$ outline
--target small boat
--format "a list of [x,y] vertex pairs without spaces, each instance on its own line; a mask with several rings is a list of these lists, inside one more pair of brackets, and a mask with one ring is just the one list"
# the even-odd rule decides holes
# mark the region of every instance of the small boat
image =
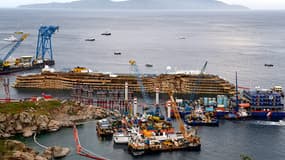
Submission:
[[101,119],[103,120],[99,120],[96,125],[97,135],[101,137],[110,136],[114,135],[113,134],[113,131],[112,126],[108,119]]
[[113,134],[113,140],[115,144],[127,144],[131,136],[127,133],[123,132],[117,132]]
[[109,36],[112,34],[109,32],[105,32],[100,35]]
[[89,73],[93,71],[85,67],[76,66],[78,67],[73,68],[71,72],[76,73]]
[[187,38],[185,37],[180,37],[177,39],[185,40]]
[[132,135],[137,135],[138,133],[137,129],[135,128],[128,128],[126,129],[120,129],[116,132],[113,134],[113,138],[114,144],[128,144],[129,141]]
[[271,64],[264,64],[265,67],[273,67],[275,65]]
[[17,34],[24,34],[24,32],[22,31],[17,31],[13,33]]
[[114,52],[114,55],[121,55],[121,52]]
[[13,42],[17,42],[19,40],[13,35],[12,35],[7,38],[2,39],[5,41]]
[[95,41],[95,38],[87,38],[89,39],[85,39],[85,41]]
[[187,125],[194,126],[205,126],[218,127],[219,125],[219,120],[215,117],[213,113],[208,112],[204,113],[203,112],[199,113],[196,113],[194,112],[190,114],[185,116],[185,122]]
[[153,67],[153,65],[151,64],[145,64],[146,67]]

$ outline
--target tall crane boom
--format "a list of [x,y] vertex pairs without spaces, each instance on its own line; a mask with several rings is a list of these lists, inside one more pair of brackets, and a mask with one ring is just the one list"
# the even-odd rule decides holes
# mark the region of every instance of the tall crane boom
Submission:
[[57,31],[59,28],[59,26],[41,26],[38,32],[38,37],[36,53],[36,59],[40,59],[44,60],[46,54],[50,54],[50,60],[53,60],[53,54],[52,47],[51,38],[55,31]]
[[129,63],[133,68],[134,72],[136,75],[138,84],[139,84],[141,92],[142,95],[144,100],[145,100],[147,105],[150,105],[151,103],[147,94],[144,87],[143,83],[142,78],[137,65],[135,61],[134,60],[130,60]]
[[171,101],[171,106],[174,113],[174,115],[176,119],[178,122],[180,131],[181,131],[184,137],[187,137],[187,133],[184,126],[184,123],[181,118],[178,110],[177,107],[176,103],[173,96],[173,92],[170,92],[168,93]]
[[6,63],[5,62],[12,54],[20,45],[29,35],[30,34],[23,34],[22,36],[16,43],[8,52],[3,58],[2,60],[1,58],[2,63]]
[[204,74],[206,69],[207,65],[208,62],[206,61],[203,67],[200,72],[200,74]]
[[[193,102],[196,98],[196,94],[198,93],[196,93],[198,88],[200,84],[200,81],[201,77],[205,72],[208,62],[209,61],[206,61],[201,70],[200,69],[200,73],[197,75],[197,79],[195,83],[197,83],[193,86],[194,88],[193,87],[192,92],[190,96],[190,100],[193,100]],[[196,84],[196,88],[195,86]]]

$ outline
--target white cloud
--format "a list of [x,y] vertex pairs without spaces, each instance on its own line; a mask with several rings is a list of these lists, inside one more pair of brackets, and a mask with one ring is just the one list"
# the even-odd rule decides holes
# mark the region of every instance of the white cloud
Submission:
[[70,2],[75,0],[0,0],[0,8],[11,7],[15,7],[21,5],[28,4],[37,3],[41,3],[56,2]]
[[218,0],[231,4],[238,4],[246,6],[253,9],[285,9],[285,0]]

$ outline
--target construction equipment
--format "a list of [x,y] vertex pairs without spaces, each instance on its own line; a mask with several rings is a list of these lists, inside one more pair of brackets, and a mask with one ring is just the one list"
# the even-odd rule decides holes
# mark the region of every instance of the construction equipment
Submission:
[[[6,60],[12,55],[12,54],[20,45],[29,35],[30,34],[23,34],[19,40],[17,41],[16,42],[13,46],[8,52],[1,60],[0,58],[0,70],[3,70],[5,68],[9,68],[10,64],[11,63]],[[2,49],[6,48],[10,45],[3,47]]]
[[41,26],[38,32],[38,37],[36,53],[36,60],[40,60],[40,59],[44,61],[45,59],[45,55],[48,54],[50,55],[50,60],[53,61],[53,54],[52,47],[51,38],[55,31],[59,30],[59,26]]
[[[137,79],[137,81],[140,87],[142,96],[145,101],[147,106],[151,106],[152,105],[149,97],[146,91],[145,90],[143,83],[142,76],[139,71],[137,64],[136,66],[136,61],[134,60],[130,60],[129,63],[133,68],[134,73],[135,72]],[[164,119],[164,116],[163,116],[161,111],[159,105],[156,105],[153,114],[155,116],[161,117],[160,118]]]
[[[56,63],[53,59],[53,55],[51,42],[51,38],[55,31],[59,29],[59,27],[57,26],[41,26],[39,30],[38,37],[36,52],[36,56],[35,57],[31,56],[23,56],[16,58],[16,60],[12,62],[7,61],[7,60],[15,50],[28,36],[28,34],[25,34],[21,32],[14,33],[22,35],[22,37],[18,40],[14,42],[15,44],[9,52],[1,59],[0,60],[0,75],[9,74],[14,72],[18,72],[33,69],[42,68],[46,65],[53,65]],[[11,45],[9,44],[0,49],[0,51],[9,47]],[[49,59],[45,57],[46,53],[50,55]]]
[[173,92],[171,91],[168,93],[171,101],[171,107],[173,111],[175,117],[178,122],[179,128],[184,137],[187,137],[187,133],[185,129],[184,123],[181,118],[177,107],[176,102],[173,96]]
[[[196,81],[196,85],[194,85],[199,87],[200,83],[200,80],[203,75],[205,72],[208,62],[206,61],[204,65],[200,71],[201,72],[197,75],[198,77]],[[199,88],[195,87],[192,89],[192,92],[190,96],[190,100],[193,101],[197,98],[196,95],[198,93],[196,93],[198,89]]]
[[200,72],[200,75],[205,73],[205,72],[207,65],[208,62],[206,61],[203,67]]
[[142,96],[144,100],[146,103],[146,105],[151,105],[151,102],[147,93],[146,92],[143,84],[142,75],[141,75],[135,60],[130,60],[129,63],[132,67],[133,70],[136,75],[138,84],[139,84],[141,91]]
[[178,108],[176,104],[176,102],[173,96],[173,92],[171,91],[169,92],[168,92],[171,102],[171,107],[174,113],[174,115],[177,121],[178,121],[179,129],[185,139],[191,143],[195,142],[196,143],[200,143],[200,138],[195,134],[197,133],[196,129],[192,129],[191,132],[188,132],[185,128],[184,122],[183,122],[179,113]]

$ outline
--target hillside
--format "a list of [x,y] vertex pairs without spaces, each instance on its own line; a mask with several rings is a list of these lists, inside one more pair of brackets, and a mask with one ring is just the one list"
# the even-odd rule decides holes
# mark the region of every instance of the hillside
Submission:
[[249,8],[245,8],[247,7],[236,5],[231,5],[215,0],[131,0],[119,2],[115,2],[108,0],[78,0],[80,1],[75,1],[67,3],[55,3],[35,4],[19,6],[21,8],[64,8],[69,9],[67,8],[78,9],[114,9],[118,10],[135,9],[173,9],[177,10],[181,9],[186,10],[244,10]]

